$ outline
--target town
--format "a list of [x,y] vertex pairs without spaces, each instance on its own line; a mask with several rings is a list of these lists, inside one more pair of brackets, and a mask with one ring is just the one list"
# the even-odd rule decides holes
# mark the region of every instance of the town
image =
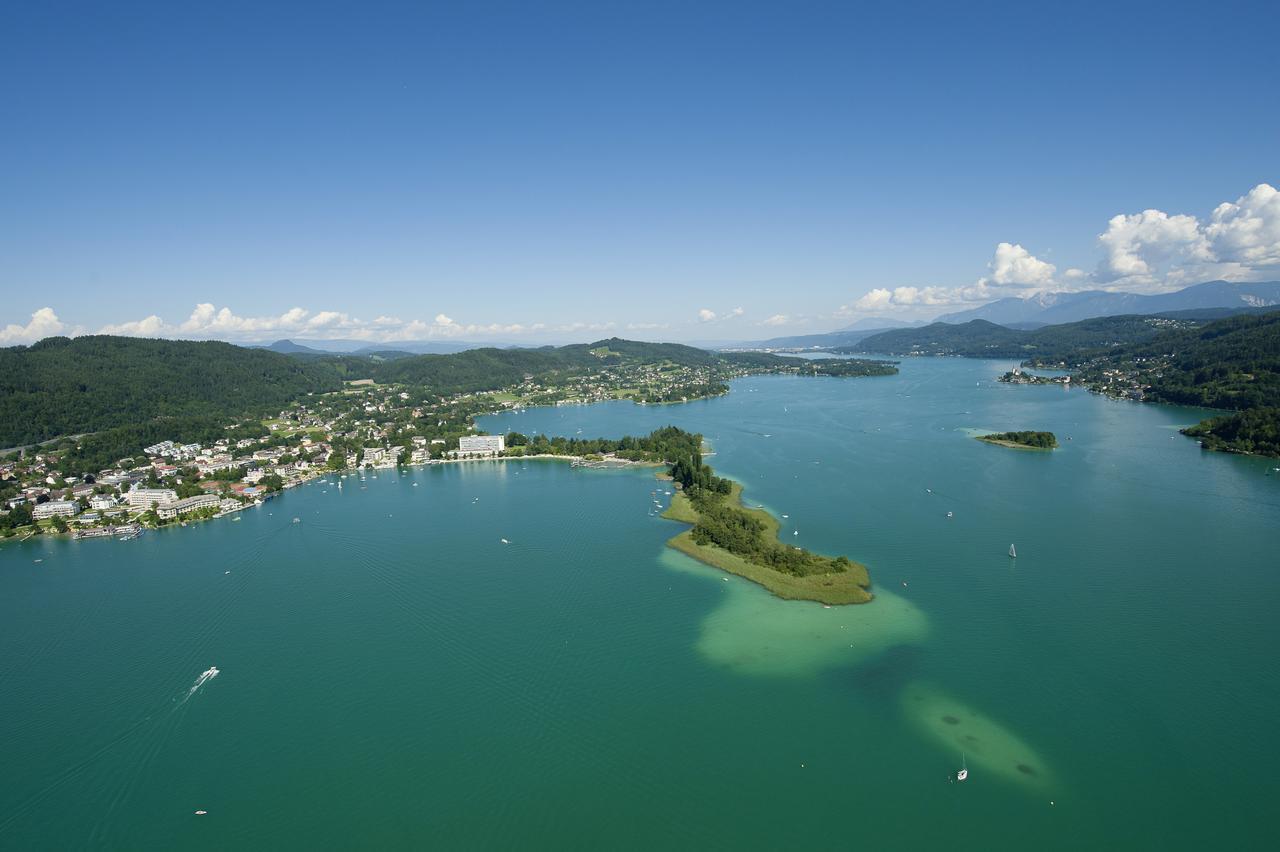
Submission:
[[143,529],[222,517],[270,499],[279,493],[315,478],[360,467],[377,468],[555,453],[557,449],[522,436],[493,436],[476,433],[476,416],[537,406],[586,404],[625,399],[640,404],[676,403],[728,393],[728,380],[752,373],[788,373],[796,368],[715,364],[691,367],[668,362],[610,365],[575,376],[525,377],[521,383],[498,391],[436,395],[428,388],[396,384],[380,385],[369,379],[350,380],[339,392],[306,396],[266,421],[240,421],[223,424],[221,437],[183,442],[177,433],[118,458],[105,456],[94,435],[10,451],[0,458],[0,534],[4,537],[59,534],[80,538],[136,535]]

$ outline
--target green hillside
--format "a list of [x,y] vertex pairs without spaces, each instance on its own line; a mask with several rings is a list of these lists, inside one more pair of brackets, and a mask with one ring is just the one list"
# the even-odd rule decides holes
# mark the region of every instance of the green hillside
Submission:
[[1068,362],[1080,358],[1084,353],[1152,340],[1172,329],[1196,328],[1205,324],[1204,320],[1190,317],[1180,318],[1153,316],[1128,315],[1095,318],[1027,331],[1009,328],[979,319],[960,324],[935,323],[918,329],[898,329],[874,335],[863,340],[856,349],[843,349],[835,351],[871,351],[892,354],[940,355],[994,358],[1020,358],[1045,363]]
[[28,347],[0,348],[0,446],[7,447],[41,441],[62,435],[94,431],[166,417],[219,416],[275,411],[303,393],[336,390],[342,381],[333,367],[261,349],[248,349],[225,343],[155,340],[103,336],[86,336],[73,339],[54,336]]

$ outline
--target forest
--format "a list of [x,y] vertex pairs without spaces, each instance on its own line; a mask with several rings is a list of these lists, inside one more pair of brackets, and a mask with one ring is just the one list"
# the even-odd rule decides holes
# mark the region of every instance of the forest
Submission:
[[1183,434],[1199,439],[1205,449],[1280,457],[1280,407],[1261,407],[1209,419],[1183,430]]
[[0,348],[0,447],[23,445],[57,437],[139,424],[163,417],[234,416],[277,411],[302,394],[338,390],[343,380],[332,367],[258,349],[249,349],[225,343],[159,340],[87,335],[77,338],[52,337],[28,347]]

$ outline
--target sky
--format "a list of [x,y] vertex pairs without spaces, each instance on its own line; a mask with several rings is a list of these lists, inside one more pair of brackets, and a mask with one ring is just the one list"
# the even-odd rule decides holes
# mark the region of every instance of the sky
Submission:
[[841,328],[866,317],[927,318],[1005,296],[1084,288],[1158,292],[1208,280],[1280,280],[1280,66],[1275,47],[1280,5],[1227,3],[635,3],[59,3],[8,3],[0,13],[0,345],[24,344],[51,334],[111,333],[256,342],[281,338],[549,342],[617,336],[659,340],[744,340]]

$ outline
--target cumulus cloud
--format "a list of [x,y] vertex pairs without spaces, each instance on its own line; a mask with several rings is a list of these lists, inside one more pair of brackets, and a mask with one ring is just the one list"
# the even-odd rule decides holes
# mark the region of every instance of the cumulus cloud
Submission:
[[1002,242],[997,245],[994,258],[990,264],[992,284],[1006,286],[1037,287],[1052,283],[1057,268],[1052,264],[1038,259],[1019,244]]
[[766,326],[779,326],[786,325],[789,321],[788,316],[783,314],[775,314],[760,322],[760,324]]
[[717,319],[717,315],[714,311],[704,308],[698,311],[698,317],[699,321],[704,323],[713,321]]
[[1223,202],[1212,212],[1210,222],[1204,230],[1216,260],[1225,263],[1236,263],[1253,267],[1265,267],[1280,266],[1280,191],[1264,183],[1256,186],[1249,193],[1233,202]]
[[289,335],[323,336],[334,335],[373,342],[391,342],[422,339],[491,336],[518,336],[552,330],[567,332],[590,330],[608,330],[614,323],[569,323],[550,328],[545,324],[461,323],[441,312],[431,322],[384,315],[365,321],[344,312],[328,310],[313,313],[307,309],[296,307],[272,316],[239,316],[226,307],[220,309],[209,302],[196,305],[187,320],[172,325],[153,314],[144,319],[103,326],[98,333],[136,336],[226,340],[248,342]]
[[1194,216],[1180,214],[1172,216],[1160,210],[1149,209],[1137,214],[1114,216],[1108,223],[1106,231],[1097,238],[1105,254],[1095,276],[1098,281],[1108,282],[1120,279],[1135,279],[1134,283],[1151,282],[1158,271],[1165,271],[1173,263],[1191,261],[1207,262],[1213,259],[1208,240]]
[[174,329],[170,327],[158,316],[153,314],[141,320],[124,322],[119,324],[108,324],[99,330],[99,334],[141,337],[157,337],[173,333]]
[[26,325],[10,324],[0,329],[0,345],[11,345],[31,343],[46,337],[55,336],[64,332],[67,328],[51,307],[43,307],[30,314],[30,320]]
[[1019,243],[999,242],[988,266],[989,273],[971,285],[951,288],[903,286],[875,288],[835,312],[839,318],[888,311],[918,312],[931,307],[977,303],[1010,296],[1026,297],[1038,293],[1100,287],[1113,290],[1155,291],[1172,289],[1216,278],[1231,280],[1257,280],[1280,274],[1280,191],[1262,182],[1235,201],[1218,204],[1205,223],[1189,214],[1172,214],[1156,209],[1113,216],[1097,240],[1103,256],[1092,274],[1073,266],[1059,273],[1055,265],[1032,254]]

